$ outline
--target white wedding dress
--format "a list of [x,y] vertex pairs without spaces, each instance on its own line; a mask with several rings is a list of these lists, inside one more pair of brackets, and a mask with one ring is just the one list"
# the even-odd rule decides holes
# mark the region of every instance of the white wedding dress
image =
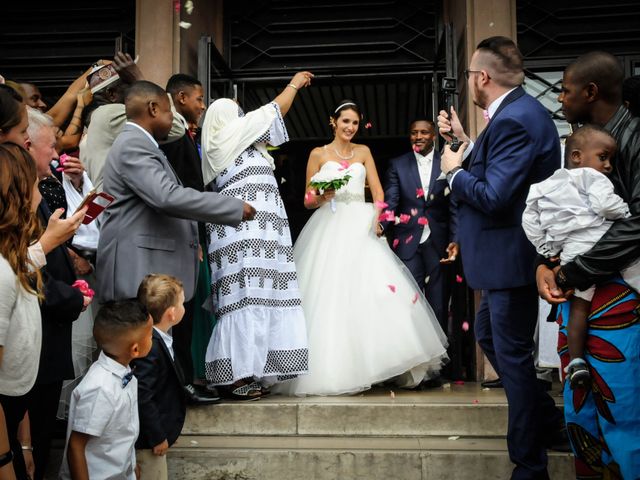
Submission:
[[[309,374],[276,385],[276,392],[292,395],[335,395],[359,392],[370,388],[373,384],[394,378],[399,386],[415,386],[428,374],[439,370],[446,358],[446,338],[431,309],[408,270],[396,256],[385,241],[375,236],[376,214],[373,204],[363,201],[366,170],[362,163],[354,163],[346,169],[351,176],[350,182],[336,193],[335,214],[328,203],[319,208],[308,221],[293,248],[306,321],[309,351]],[[343,173],[341,164],[329,160],[321,168]]]

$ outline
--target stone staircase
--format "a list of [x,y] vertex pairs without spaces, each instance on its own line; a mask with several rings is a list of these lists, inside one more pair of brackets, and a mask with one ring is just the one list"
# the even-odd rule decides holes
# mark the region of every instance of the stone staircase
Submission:
[[[508,479],[512,468],[507,452],[505,439],[507,406],[503,390],[483,390],[475,383],[421,392],[392,391],[380,389],[350,397],[313,397],[300,399],[272,396],[256,402],[224,404],[189,408],[183,434],[168,453],[169,478],[184,480],[317,480],[391,479],[396,480],[473,480]],[[575,478],[572,457],[568,454],[549,452],[549,472],[552,480]]]

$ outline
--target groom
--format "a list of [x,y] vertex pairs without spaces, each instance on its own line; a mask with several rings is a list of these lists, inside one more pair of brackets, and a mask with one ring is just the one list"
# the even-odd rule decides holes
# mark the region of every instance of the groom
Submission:
[[[394,251],[410,271],[433,309],[444,332],[448,333],[448,301],[450,289],[446,277],[446,264],[452,263],[458,255],[458,246],[455,240],[456,231],[455,210],[451,202],[450,190],[445,178],[441,177],[440,154],[433,149],[436,133],[435,125],[431,120],[417,119],[410,124],[409,139],[413,150],[389,161],[385,184],[385,201],[388,205],[387,209],[403,220],[396,222],[383,222],[382,226]],[[409,216],[402,217],[401,213]]]

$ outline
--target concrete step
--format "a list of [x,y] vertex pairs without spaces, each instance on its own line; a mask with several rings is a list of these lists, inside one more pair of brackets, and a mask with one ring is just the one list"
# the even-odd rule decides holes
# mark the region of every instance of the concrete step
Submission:
[[[450,436],[454,435],[486,437],[505,436],[507,424],[507,404],[503,389],[483,389],[476,383],[420,392],[408,391],[392,391],[379,388],[360,395],[344,397],[319,397],[297,398],[271,396],[256,402],[238,402],[202,407],[192,407],[188,409],[183,435],[244,435],[367,436]],[[557,404],[561,403],[561,397],[556,397]]]
[[[498,438],[404,436],[400,437],[266,436],[195,436],[183,435],[168,452],[169,478],[199,480],[352,480],[359,479],[378,480],[501,480],[509,477],[513,467],[509,460],[504,439]],[[575,478],[572,456],[568,454],[549,453],[549,472],[552,480]]]

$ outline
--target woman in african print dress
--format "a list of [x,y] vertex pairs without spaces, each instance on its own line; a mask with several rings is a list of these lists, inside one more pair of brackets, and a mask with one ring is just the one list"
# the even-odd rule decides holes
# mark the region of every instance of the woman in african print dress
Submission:
[[218,99],[207,110],[202,130],[203,172],[205,184],[213,182],[218,193],[240,198],[254,206],[257,212],[254,220],[242,222],[237,228],[208,224],[209,246],[208,258],[211,268],[213,307],[217,322],[209,342],[206,355],[206,379],[218,388],[224,397],[240,400],[253,400],[268,392],[266,387],[278,381],[306,373],[308,366],[307,336],[297,279],[288,220],[273,172],[273,160],[267,152],[266,144],[279,145],[287,141],[288,136],[283,120],[299,89],[309,85],[313,75],[307,71],[296,74],[282,92],[270,103],[245,115],[235,102],[229,99]]

